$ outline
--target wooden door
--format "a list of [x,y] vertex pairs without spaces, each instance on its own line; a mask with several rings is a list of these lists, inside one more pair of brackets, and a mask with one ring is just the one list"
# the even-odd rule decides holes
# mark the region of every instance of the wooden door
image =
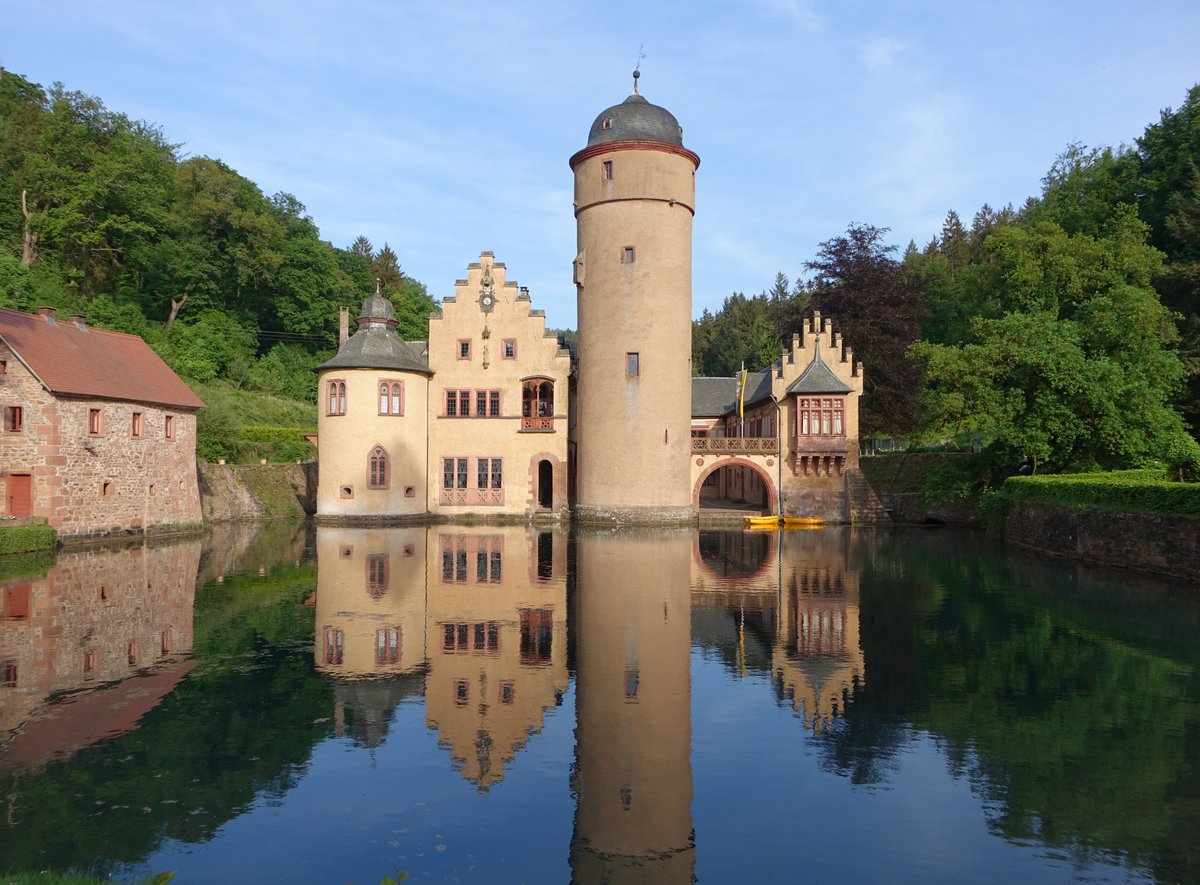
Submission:
[[9,474],[6,485],[7,491],[7,512],[10,517],[29,517],[32,512],[32,476],[28,474]]

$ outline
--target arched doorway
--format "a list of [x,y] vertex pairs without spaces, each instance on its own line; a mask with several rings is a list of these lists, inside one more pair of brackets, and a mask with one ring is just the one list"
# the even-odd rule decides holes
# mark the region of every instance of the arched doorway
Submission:
[[748,460],[733,459],[717,462],[700,477],[693,491],[693,507],[707,509],[723,509],[749,511],[760,511],[765,514],[777,513],[777,492],[773,478],[764,467]]
[[537,477],[537,503],[540,508],[549,509],[553,508],[553,465],[549,460],[543,459],[538,462]]

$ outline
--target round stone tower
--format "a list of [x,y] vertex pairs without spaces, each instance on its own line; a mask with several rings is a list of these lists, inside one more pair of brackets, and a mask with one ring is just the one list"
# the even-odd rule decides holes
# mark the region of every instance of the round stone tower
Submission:
[[569,160],[574,174],[578,250],[574,268],[578,299],[578,347],[576,495],[576,517],[585,522],[683,522],[693,518],[690,481],[692,230],[697,155],[683,146],[681,128],[672,113],[647,101],[637,91],[637,72],[632,96],[599,114],[590,130],[587,146]]

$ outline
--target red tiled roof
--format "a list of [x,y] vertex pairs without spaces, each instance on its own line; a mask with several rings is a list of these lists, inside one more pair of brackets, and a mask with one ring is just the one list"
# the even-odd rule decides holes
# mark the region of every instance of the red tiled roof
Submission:
[[191,409],[202,408],[204,404],[143,340],[135,335],[79,326],[68,320],[56,319],[0,308],[0,337],[32,370],[52,392],[59,394],[141,402]]

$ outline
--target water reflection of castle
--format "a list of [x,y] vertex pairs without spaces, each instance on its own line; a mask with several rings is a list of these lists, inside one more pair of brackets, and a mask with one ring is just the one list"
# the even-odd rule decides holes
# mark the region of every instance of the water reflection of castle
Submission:
[[[135,546],[112,550],[84,550],[62,554],[43,576],[3,579],[0,586],[0,770],[32,769],[102,738],[134,728],[138,719],[172,689],[191,666],[182,659],[191,650],[194,590],[201,549],[199,539],[167,546]],[[101,687],[107,690],[71,698],[69,702],[48,706],[50,699]]]
[[693,597],[697,605],[715,606],[737,615],[738,654],[745,660],[747,636],[769,652],[771,673],[777,690],[812,732],[824,731],[832,720],[843,715],[850,696],[866,677],[859,633],[859,573],[852,560],[848,529],[832,528],[814,532],[797,531],[778,533],[698,532],[695,543]]
[[427,724],[435,729],[462,775],[484,792],[498,780],[530,734],[541,729],[545,710],[559,704],[568,684],[566,653],[566,536],[521,526],[456,527],[444,526],[369,529],[321,526],[317,531],[318,577],[315,656],[319,670],[335,679],[338,728],[370,743],[382,737],[393,706],[409,694],[424,692]]

